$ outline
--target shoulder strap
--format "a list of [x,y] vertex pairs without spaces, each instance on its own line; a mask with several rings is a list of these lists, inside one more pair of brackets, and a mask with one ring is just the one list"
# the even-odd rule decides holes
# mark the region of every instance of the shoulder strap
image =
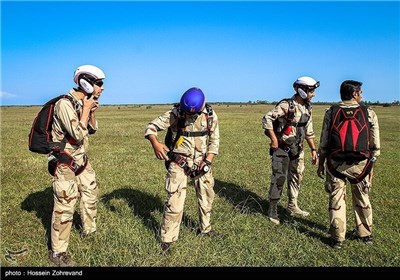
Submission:
[[185,126],[185,119],[183,110],[181,108],[179,103],[177,103],[173,105],[175,106],[173,107],[177,108],[178,114],[178,121],[177,125],[178,129],[178,134],[179,132],[179,131],[184,130]]
[[[66,94],[59,96],[58,99],[62,99],[63,98],[68,99],[71,103],[74,109],[78,116],[78,118],[80,118],[80,114],[79,103],[73,98],[69,95],[67,94]],[[69,132],[64,132],[66,133],[62,141],[62,143],[67,143],[67,142],[71,141],[71,136],[67,133]],[[65,144],[64,145],[65,147]]]
[[177,132],[174,139],[171,127],[168,128],[165,138],[165,143],[171,151],[176,144],[179,138],[183,133],[185,126],[185,121],[184,114],[180,107],[180,103],[175,103],[173,106],[172,110],[176,108],[177,110]]
[[79,117],[80,117],[80,113],[79,104],[75,99],[70,96],[71,95],[65,94],[67,95],[62,95],[61,99],[62,98],[65,98],[69,100],[72,104],[75,111],[77,112],[78,116]]
[[205,105],[207,112],[206,118],[207,120],[207,126],[208,134],[212,133],[211,132],[211,130],[213,122],[213,110],[211,105],[207,103]]
[[281,100],[275,105],[277,106],[284,101],[285,101],[289,104],[288,111],[286,113],[286,117],[285,117],[288,123],[292,122],[293,118],[294,120],[295,112],[295,107],[292,98],[285,98]]
[[364,112],[365,116],[367,119],[368,122],[368,115],[369,117],[368,108],[365,104],[361,103],[358,105],[360,105],[360,109]]

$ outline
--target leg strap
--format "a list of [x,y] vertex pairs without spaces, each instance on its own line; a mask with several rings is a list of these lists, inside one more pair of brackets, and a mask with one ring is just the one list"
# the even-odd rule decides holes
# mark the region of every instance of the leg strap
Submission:
[[171,152],[167,154],[169,155],[167,156],[171,159],[170,160],[176,163],[183,169],[185,174],[189,176],[191,173],[191,169],[188,165],[186,159],[186,157],[180,154],[175,153]]
[[350,178],[343,174],[337,171],[333,166],[330,158],[328,158],[327,163],[327,167],[330,173],[335,177],[339,178],[343,180],[347,179],[351,184],[357,184],[361,182],[371,171],[373,167],[374,163],[371,159],[368,159],[367,163],[364,167],[361,173],[355,178]]

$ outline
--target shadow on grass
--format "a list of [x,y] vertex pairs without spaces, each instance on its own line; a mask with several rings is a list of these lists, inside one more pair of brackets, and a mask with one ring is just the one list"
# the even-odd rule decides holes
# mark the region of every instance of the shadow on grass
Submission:
[[[214,189],[217,195],[223,198],[232,204],[234,208],[242,213],[250,214],[253,213],[259,213],[267,217],[267,212],[269,205],[268,199],[263,199],[257,194],[253,192],[235,184],[221,181],[216,179]],[[287,214],[286,208],[285,208],[278,204],[278,211],[282,225],[284,223],[293,225],[299,232],[316,239],[320,240],[322,243],[329,244],[329,237],[323,232],[328,233],[328,228],[318,223],[311,221],[310,218],[296,217],[298,216],[293,217]]]
[[[28,195],[28,196],[21,204],[21,209],[27,211],[31,212],[35,212],[37,217],[41,220],[42,224],[46,231],[45,235],[47,240],[47,244],[49,251],[51,248],[51,223],[53,208],[53,192],[52,187],[46,187],[43,191],[39,191]],[[78,232],[82,232],[82,227],[81,218],[78,212],[75,210],[73,217],[73,223],[72,227],[75,228]],[[79,204],[79,200],[74,208],[76,209]]]
[[48,187],[44,189],[45,190],[29,194],[26,198],[21,204],[21,209],[30,212],[35,212],[36,216],[41,220],[42,224],[46,231],[45,237],[46,235],[48,249],[51,249],[51,240],[50,236],[51,234],[50,230],[53,207],[53,194],[52,187]]
[[235,209],[243,213],[259,213],[267,216],[267,210],[269,205],[268,201],[260,197],[260,196],[253,192],[235,184],[221,181],[216,179],[215,182],[214,190],[217,195],[223,198],[232,204]]
[[[311,221],[309,216],[307,219],[302,217],[297,216],[293,217],[291,216],[285,211],[283,215],[281,215],[281,222],[289,224],[297,229],[297,231],[305,235],[318,240],[327,245],[330,245],[330,239],[328,235],[328,228],[325,226],[315,222]],[[312,217],[312,212],[311,215]]]
[[[113,199],[120,199],[125,200],[129,207],[129,208],[133,210],[133,215],[139,218],[146,227],[153,231],[155,238],[159,241],[159,234],[160,224],[154,216],[153,212],[156,211],[163,213],[164,207],[164,203],[158,196],[154,196],[150,194],[132,188],[128,186],[125,186],[121,188],[104,195],[101,197],[101,201],[112,211],[117,212],[118,210],[109,202]],[[184,214],[182,220],[182,224],[190,230],[192,231],[197,225],[191,218]]]

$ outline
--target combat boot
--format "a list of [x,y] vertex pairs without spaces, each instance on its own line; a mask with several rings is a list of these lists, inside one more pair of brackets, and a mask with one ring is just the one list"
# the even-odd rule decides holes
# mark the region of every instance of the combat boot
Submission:
[[77,263],[70,258],[67,254],[66,252],[56,253],[58,254],[53,253],[50,249],[49,254],[49,260],[56,265],[60,267],[73,267],[77,266]]
[[171,243],[173,242],[161,242],[161,247],[163,254],[167,256],[170,255],[171,255]]
[[289,199],[287,211],[290,216],[301,216],[305,217],[310,215],[310,213],[306,211],[301,210],[298,206],[297,199],[291,198],[293,199]]
[[269,203],[268,216],[269,220],[273,223],[279,225],[280,223],[279,217],[277,211],[277,207],[278,201],[271,201],[271,199]]

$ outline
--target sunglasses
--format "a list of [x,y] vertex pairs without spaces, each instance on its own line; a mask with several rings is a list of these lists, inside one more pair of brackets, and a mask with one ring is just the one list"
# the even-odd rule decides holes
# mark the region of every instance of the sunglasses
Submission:
[[314,90],[320,86],[320,82],[318,81],[315,85],[311,86],[308,87],[309,91],[310,92],[316,91]]
[[104,83],[103,80],[95,80],[93,83],[93,84],[98,86],[101,87],[102,87]]

